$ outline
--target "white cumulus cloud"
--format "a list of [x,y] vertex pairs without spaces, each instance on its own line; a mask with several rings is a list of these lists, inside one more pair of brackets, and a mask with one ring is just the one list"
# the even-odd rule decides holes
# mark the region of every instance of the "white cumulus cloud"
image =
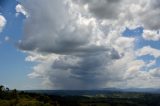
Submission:
[[136,51],[138,52],[136,52],[137,56],[139,56],[150,55],[156,58],[160,57],[160,50],[158,49],[153,48],[150,46],[144,46],[144,47]]
[[154,30],[144,30],[143,33],[143,37],[145,40],[149,40],[158,41],[160,40],[160,35],[158,31]]
[[5,26],[7,22],[7,21],[3,15],[0,15],[0,32],[2,32],[2,31]]
[[28,17],[29,15],[25,8],[20,4],[17,4],[15,8],[17,13],[15,14],[18,15],[19,15],[19,13],[23,14],[24,16]]

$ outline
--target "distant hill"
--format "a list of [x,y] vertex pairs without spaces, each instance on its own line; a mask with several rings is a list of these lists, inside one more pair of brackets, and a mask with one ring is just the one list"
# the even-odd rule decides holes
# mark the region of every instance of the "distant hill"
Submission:
[[160,94],[160,89],[156,88],[126,88],[122,89],[118,88],[103,88],[102,90],[111,91],[115,92],[113,91],[118,92],[136,92],[149,93],[156,93]]
[[160,98],[159,89],[148,89],[150,88],[144,89],[123,89],[111,88],[107,88],[99,90],[33,90],[17,91],[16,89],[12,90],[3,86],[0,86],[0,106],[160,106]]
[[147,93],[160,94],[160,89],[146,88],[130,88],[126,89],[112,88],[102,88],[104,89],[90,90],[27,90],[24,92],[29,92],[38,93],[50,95],[66,96],[77,96],[90,95],[92,96],[102,94],[118,93],[128,93],[126,92],[133,93]]

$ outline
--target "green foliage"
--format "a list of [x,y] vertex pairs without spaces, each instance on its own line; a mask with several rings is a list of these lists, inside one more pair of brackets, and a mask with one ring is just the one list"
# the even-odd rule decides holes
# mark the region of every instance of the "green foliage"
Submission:
[[9,88],[5,88],[4,86],[0,86],[0,106],[160,106],[160,94],[139,93],[123,93],[125,92],[119,93],[114,93],[102,94],[93,96],[87,95],[89,96],[56,96],[43,94],[33,93],[29,93],[22,91],[17,91],[16,89],[12,90],[9,90]]
[[0,106],[55,106],[51,104],[51,101],[49,97],[44,95],[30,93],[26,93],[22,91],[22,92],[15,90],[17,89],[9,90],[9,88],[5,88],[5,87],[1,85],[0,88]]

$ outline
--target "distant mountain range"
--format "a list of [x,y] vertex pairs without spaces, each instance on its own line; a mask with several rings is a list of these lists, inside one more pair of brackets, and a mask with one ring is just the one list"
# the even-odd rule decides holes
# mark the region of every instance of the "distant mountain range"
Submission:
[[132,93],[147,93],[160,94],[160,89],[148,88],[129,88],[125,89],[113,88],[102,88],[104,89],[89,90],[25,90],[25,92],[41,93],[44,94],[53,95],[68,96],[75,96],[90,95],[96,95],[103,94],[118,93],[126,93],[124,92],[129,93],[127,92]]
[[136,92],[149,93],[160,93],[160,87],[159,89],[157,88],[104,88],[100,90],[112,91],[115,92],[113,91],[118,92],[116,91],[121,92]]

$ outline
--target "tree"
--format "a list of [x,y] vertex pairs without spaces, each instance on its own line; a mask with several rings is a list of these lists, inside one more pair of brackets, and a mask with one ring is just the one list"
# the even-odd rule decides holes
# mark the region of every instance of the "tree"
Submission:
[[9,88],[7,86],[5,90],[8,92],[9,92]]
[[4,89],[5,89],[3,85],[0,85],[0,99],[3,99],[4,93]]
[[5,89],[3,85],[0,85],[0,92],[4,91],[4,89]]

